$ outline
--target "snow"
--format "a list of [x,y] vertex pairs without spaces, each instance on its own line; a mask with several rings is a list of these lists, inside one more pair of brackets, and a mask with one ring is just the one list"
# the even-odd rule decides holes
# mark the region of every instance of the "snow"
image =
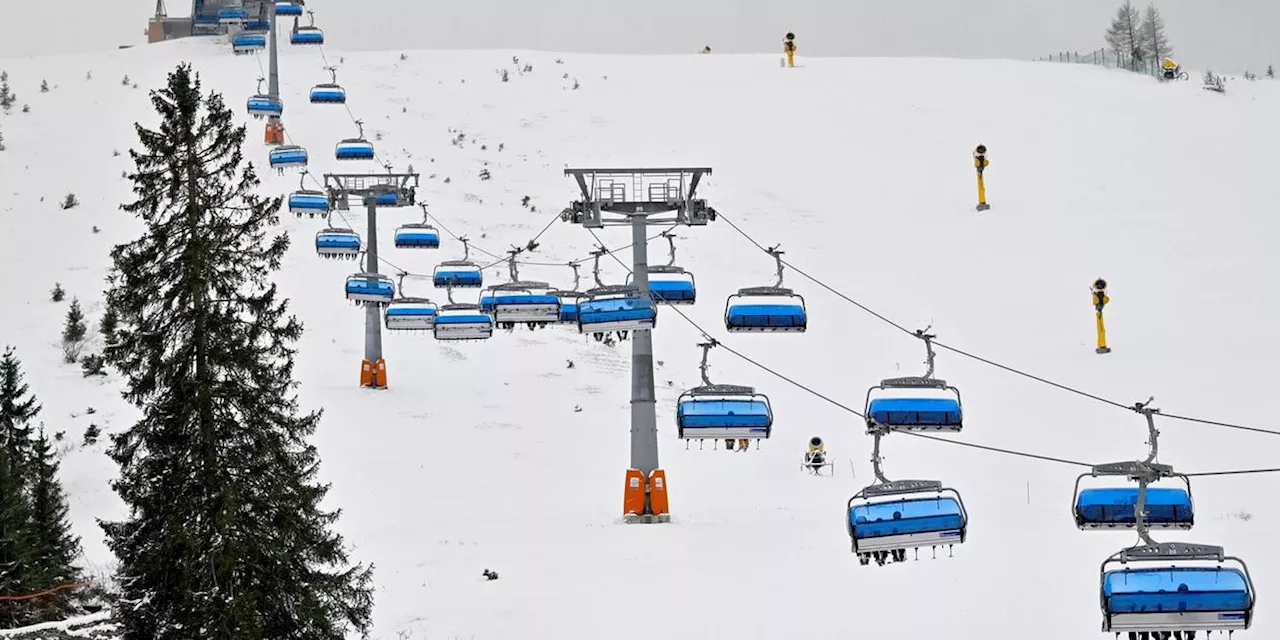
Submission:
[[110,611],[100,611],[100,612],[79,616],[60,621],[44,623],[7,630],[0,630],[0,637],[6,638],[46,631],[59,631],[75,637],[86,635],[82,627],[91,626],[105,627],[101,623],[107,622],[111,617]]
[[[922,373],[923,346],[789,269],[785,283],[806,298],[811,323],[804,334],[726,334],[723,299],[741,287],[773,284],[774,262],[733,230],[731,222],[814,277],[911,329],[932,325],[941,342],[1127,404],[1153,396],[1164,411],[1276,429],[1271,372],[1280,352],[1267,327],[1280,311],[1275,253],[1280,84],[1234,82],[1225,95],[1094,67],[937,59],[804,59],[801,69],[780,69],[774,55],[629,57],[511,51],[343,52],[336,41],[325,51],[381,159],[424,174],[419,196],[450,230],[497,254],[525,243],[578,194],[565,166],[712,166],[700,192],[724,217],[706,227],[678,230],[678,263],[697,275],[699,302],[679,309],[725,344],[843,404],[861,409],[866,389],[882,378]],[[1073,640],[1099,633],[1098,565],[1135,538],[1132,533],[1077,531],[1069,510],[1077,468],[895,435],[884,440],[886,473],[893,478],[935,478],[961,491],[971,519],[968,541],[948,559],[859,567],[843,525],[847,498],[871,481],[870,440],[857,418],[717,348],[711,354],[713,382],[752,385],[770,397],[776,420],[771,438],[745,454],[683,445],[675,438],[675,399],[698,382],[699,332],[666,307],[655,332],[661,454],[671,487],[672,525],[620,525],[622,477],[628,462],[629,344],[610,349],[566,328],[497,334],[487,342],[441,343],[425,332],[384,335],[391,388],[375,392],[357,387],[365,315],[342,300],[342,282],[357,266],[316,257],[312,237],[324,222],[282,212],[281,224],[295,239],[278,281],[307,325],[298,360],[302,405],[326,410],[316,441],[354,560],[376,564],[375,638],[706,638],[989,637],[1009,628],[1047,640]],[[90,570],[108,573],[113,562],[95,520],[121,517],[105,443],[79,446],[90,421],[117,433],[138,415],[119,398],[117,378],[85,380],[76,366],[62,364],[57,344],[66,304],[48,301],[55,280],[80,299],[96,327],[111,245],[134,238],[140,225],[116,207],[130,198],[132,122],[155,123],[147,97],[177,61],[188,60],[251,128],[247,150],[271,194],[298,188],[296,172],[268,172],[260,124],[243,114],[260,65],[213,40],[188,40],[92,55],[0,60],[26,112],[0,116],[7,151],[0,153],[0,220],[11,244],[0,256],[6,299],[0,330],[18,349],[50,430],[68,432],[63,474]],[[951,439],[1088,462],[1130,460],[1146,452],[1142,418],[942,350],[937,374],[962,389],[967,426]],[[1218,544],[1247,560],[1264,595],[1278,574],[1276,476],[1256,475],[1196,479],[1197,528],[1155,538]],[[330,148],[356,131],[343,107],[307,103],[310,85],[328,80],[318,50],[284,46],[281,59],[287,133],[311,152],[312,172],[381,171],[375,163],[337,163]],[[1187,472],[1275,466],[1272,436],[1162,420],[1161,460]],[[390,264],[422,275],[462,250],[446,233],[437,251],[393,248],[395,226],[421,220],[418,209],[385,209],[380,214],[379,246]],[[530,259],[555,264],[588,256],[596,241],[582,228],[557,221]],[[1088,284],[1101,275],[1111,283],[1107,322],[1113,354],[1096,356]],[[970,150],[980,142],[991,148],[987,184],[992,210],[977,214]],[[837,466],[833,480],[799,470],[804,446],[820,434]],[[570,287],[570,269],[529,266],[520,277]],[[1280,632],[1265,595],[1249,638]],[[426,279],[409,279],[404,293],[444,300]],[[613,248],[631,242],[626,229],[598,233]],[[606,257],[603,279],[618,284],[627,274]],[[665,264],[665,240],[650,243],[652,261]],[[83,201],[75,210],[56,207],[68,191]],[[363,234],[364,213],[353,210],[346,219]],[[487,283],[505,279],[500,265],[486,270]],[[535,72],[516,74],[512,55]]]

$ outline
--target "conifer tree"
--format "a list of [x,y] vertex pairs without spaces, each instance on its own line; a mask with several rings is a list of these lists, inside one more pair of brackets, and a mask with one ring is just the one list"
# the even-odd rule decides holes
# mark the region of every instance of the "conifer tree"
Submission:
[[62,347],[65,361],[70,364],[77,361],[81,352],[87,332],[87,328],[84,323],[84,315],[77,298],[73,298],[66,315],[62,337]]
[[111,456],[122,468],[114,488],[131,510],[126,520],[102,524],[118,560],[124,605],[118,609],[123,640],[239,640],[250,638],[344,639],[349,628],[367,634],[372,606],[371,568],[350,564],[340,536],[329,530],[339,515],[319,508],[328,487],[315,481],[319,456],[307,440],[318,423],[320,412],[301,414],[293,391],[293,345],[303,329],[269,280],[288,246],[287,235],[268,236],[282,202],[254,194],[260,180],[240,155],[245,136],[219,94],[202,95],[199,77],[183,64],[170,74],[167,86],[150,94],[161,121],[155,131],[136,124],[142,150],[132,150],[135,201],[122,208],[141,217],[147,229],[137,241],[115,247],[106,304],[118,320],[114,341],[106,346],[105,358],[126,379],[124,397],[143,410],[138,423],[112,438]]
[[[31,517],[30,505],[25,490],[22,469],[25,463],[14,458],[10,446],[0,447],[0,595],[19,595],[28,593],[37,588],[30,579],[28,572],[31,562],[32,545],[29,533]],[[28,614],[29,608],[18,601],[0,601],[0,627],[9,628],[25,624],[30,621]]]
[[[0,357],[0,595],[21,595],[42,587],[33,582],[30,575],[32,544],[30,533],[31,512],[27,489],[26,476],[32,453],[32,442],[29,423],[42,409],[35,398],[28,396],[28,387],[23,381],[21,366],[11,346]],[[0,601],[0,623],[11,627],[29,622],[29,607],[18,601]]]
[[[30,536],[31,548],[27,576],[41,590],[78,581],[81,571],[74,564],[80,553],[79,538],[71,533],[66,498],[57,475],[59,467],[52,445],[42,427],[34,441],[29,468],[30,518]],[[31,601],[33,621],[47,621],[59,619],[75,611],[71,590],[61,592]]]
[[1167,34],[1162,14],[1153,3],[1149,3],[1144,13],[1141,34],[1144,52],[1148,59],[1159,63],[1164,59],[1173,56],[1173,48]]
[[18,467],[20,477],[25,471],[25,464],[31,457],[33,437],[29,422],[38,415],[42,408],[35,397],[28,395],[29,389],[25,383],[20,361],[16,357],[13,347],[9,346],[0,357],[0,448],[4,449]]
[[1106,42],[1111,48],[1126,57],[1131,69],[1135,71],[1144,60],[1144,50],[1141,29],[1141,14],[1132,4],[1131,0],[1125,0],[1124,4],[1119,7],[1105,35]]
[[104,342],[108,344],[114,341],[114,336],[118,323],[118,319],[114,310],[108,307],[101,318],[99,324],[99,332]]
[[8,82],[8,75],[5,73],[0,76],[0,107],[7,113],[16,102],[16,96],[12,91]]

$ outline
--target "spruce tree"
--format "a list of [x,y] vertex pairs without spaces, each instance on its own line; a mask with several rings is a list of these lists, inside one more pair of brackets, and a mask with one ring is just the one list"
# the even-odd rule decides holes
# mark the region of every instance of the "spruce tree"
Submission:
[[87,328],[84,323],[84,315],[77,298],[73,298],[66,315],[62,337],[62,347],[65,361],[70,364],[77,361],[81,352],[87,332]]
[[[79,538],[71,533],[66,498],[57,475],[59,466],[50,441],[41,428],[33,444],[29,477],[31,550],[27,572],[29,579],[42,589],[79,581],[81,571],[74,564],[80,553]],[[55,594],[32,601],[34,621],[56,620],[74,612],[75,608],[71,591],[61,591]]]
[[[26,462],[15,459],[9,447],[0,447],[0,595],[19,595],[28,593],[40,587],[31,581],[28,570],[31,565],[32,544],[30,534],[31,509],[25,489],[22,468]],[[19,601],[0,601],[0,627],[10,628],[31,622],[28,616],[29,607]]]
[[110,454],[122,469],[114,488],[131,510],[126,520],[102,524],[117,558],[124,605],[118,611],[124,640],[238,640],[260,638],[343,639],[350,628],[367,634],[372,607],[371,568],[350,564],[341,537],[329,530],[339,515],[319,508],[329,486],[317,483],[318,454],[307,441],[318,423],[320,412],[301,414],[293,390],[294,343],[303,329],[269,279],[288,247],[287,235],[267,236],[278,219],[280,198],[264,199],[254,193],[260,181],[240,153],[245,136],[219,94],[202,95],[200,81],[187,64],[170,73],[167,86],[150,94],[161,121],[155,131],[136,124],[142,150],[132,150],[135,201],[122,208],[141,217],[147,229],[137,241],[115,247],[106,301],[119,323],[104,356],[125,377],[124,397],[142,409],[138,423],[112,438]]
[[7,73],[0,77],[0,107],[7,113],[16,102],[16,96],[12,91],[8,82],[8,78]]
[[31,459],[33,438],[29,422],[38,415],[42,408],[35,397],[28,395],[29,389],[25,383],[20,361],[16,357],[13,347],[9,346],[0,357],[0,445],[18,467],[20,477],[25,471],[26,462]]
[[[28,387],[23,381],[21,366],[11,346],[0,357],[0,595],[21,595],[43,587],[32,580],[30,574],[32,547],[31,532],[31,512],[26,479],[32,453],[32,440],[29,423],[42,409],[36,399],[28,396]],[[29,607],[20,601],[0,601],[0,623],[13,626],[30,622]]]
[[99,333],[105,343],[109,344],[114,341],[114,336],[118,323],[118,318],[114,310],[108,307],[101,318],[99,324]]

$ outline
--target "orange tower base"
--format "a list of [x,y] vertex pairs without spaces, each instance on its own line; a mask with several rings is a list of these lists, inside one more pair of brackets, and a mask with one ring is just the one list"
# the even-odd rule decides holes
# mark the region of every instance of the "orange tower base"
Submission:
[[638,469],[628,469],[625,478],[623,512],[626,523],[670,523],[668,489],[664,470],[658,469],[652,471],[647,481],[643,473]]
[[362,362],[360,380],[360,387],[382,388],[386,388],[387,384],[387,372],[385,359],[379,359],[374,363],[364,359]]
[[664,469],[656,469],[651,472],[649,480],[651,512],[656,516],[665,516],[669,517],[669,508],[666,477]]
[[641,516],[645,513],[645,494],[646,484],[644,476],[639,469],[627,469],[625,479],[623,513],[626,518]]
[[266,126],[264,136],[265,143],[271,145],[280,145],[284,144],[285,138],[284,134],[285,132],[283,123],[278,121],[269,121]]

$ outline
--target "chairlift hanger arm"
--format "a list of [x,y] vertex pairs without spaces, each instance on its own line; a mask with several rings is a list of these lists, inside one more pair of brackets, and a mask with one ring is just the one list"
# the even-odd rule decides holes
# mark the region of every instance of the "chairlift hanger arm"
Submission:
[[675,235],[669,230],[665,230],[660,234],[668,241],[669,247],[669,258],[667,266],[672,268],[676,263],[676,254]]
[[709,379],[708,370],[709,372],[709,365],[708,360],[710,349],[716,346],[719,343],[713,338],[708,338],[708,342],[699,343],[698,346],[702,349],[701,362],[699,367],[702,382],[704,386],[713,386],[713,384]]
[[596,289],[605,287],[605,286],[601,279],[600,270],[600,258],[610,251],[602,245],[592,252],[593,262],[592,274]]
[[519,280],[517,256],[523,252],[523,249],[518,247],[511,247],[513,248],[507,251],[508,255],[507,260],[510,280],[514,283],[519,282]]
[[888,485],[892,482],[884,475],[882,466],[883,460],[881,453],[881,441],[885,432],[878,430],[873,434],[873,450],[871,460],[873,467],[873,471],[877,482],[883,485]]
[[1146,419],[1148,430],[1148,443],[1149,449],[1148,456],[1145,462],[1152,463],[1158,456],[1158,441],[1159,431],[1155,425],[1154,416],[1161,411],[1157,408],[1153,408],[1149,406],[1154,400],[1154,397],[1149,397],[1147,401],[1135,403],[1133,410],[1143,415]]
[[776,262],[776,281],[774,288],[780,289],[784,288],[784,263],[782,257],[786,252],[779,250],[780,244],[777,244],[764,250],[765,252],[774,258]]
[[924,341],[927,354],[925,363],[928,367],[923,377],[925,379],[932,379],[935,371],[935,359],[936,355],[933,346],[933,341],[937,336],[928,332],[932,325],[930,325],[923,329],[916,330],[914,333],[916,337]]

